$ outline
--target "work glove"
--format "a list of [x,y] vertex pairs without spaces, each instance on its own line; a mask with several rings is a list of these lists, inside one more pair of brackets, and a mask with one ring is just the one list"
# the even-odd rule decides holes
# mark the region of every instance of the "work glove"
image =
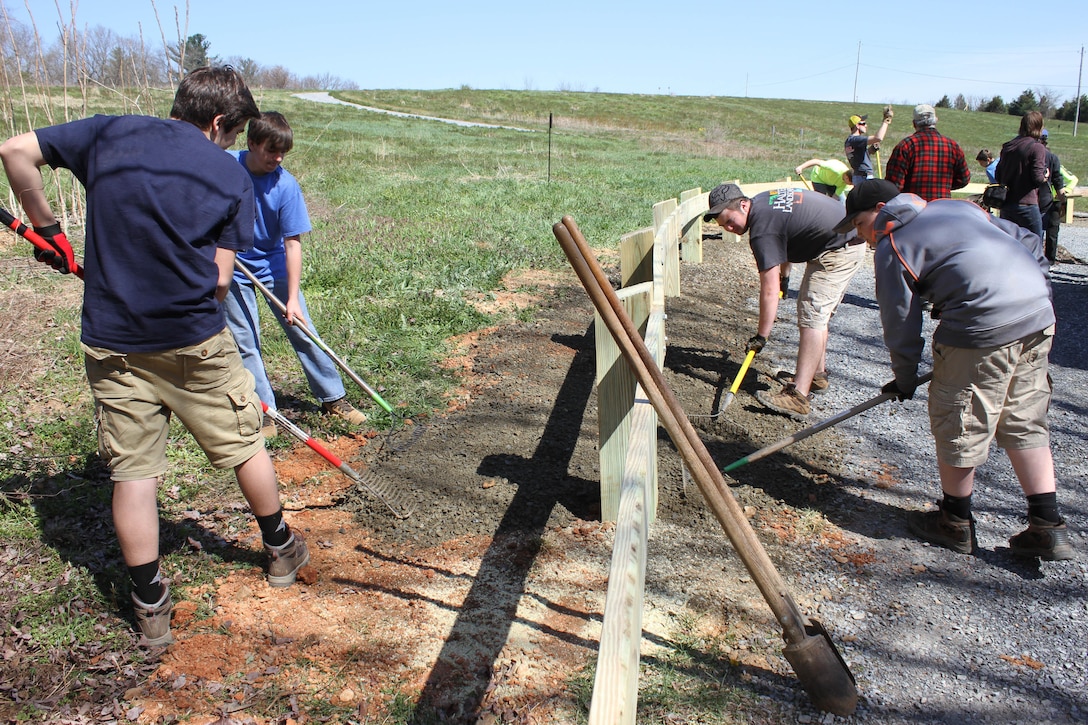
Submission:
[[907,390],[902,390],[897,384],[896,380],[893,379],[881,388],[881,392],[885,394],[891,394],[899,401],[909,400],[913,398],[916,389],[913,385]]
[[749,339],[746,346],[746,352],[754,352],[757,354],[761,351],[767,342],[767,338],[757,334]]
[[883,120],[890,122],[894,115],[894,111],[890,105],[886,105],[883,110]]
[[77,267],[73,250],[58,222],[44,227],[34,227],[34,231],[46,241],[53,249],[43,250],[35,246],[33,252],[35,260],[49,265],[62,274],[69,274]]

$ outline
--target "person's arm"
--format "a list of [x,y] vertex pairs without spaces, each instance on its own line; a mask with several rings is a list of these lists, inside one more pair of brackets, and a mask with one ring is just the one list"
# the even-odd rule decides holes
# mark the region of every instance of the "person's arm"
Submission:
[[905,184],[907,163],[906,156],[904,149],[904,144],[900,143],[893,148],[885,168],[884,179],[892,183],[901,190]]
[[288,297],[285,303],[288,325],[298,323],[306,327],[306,323],[299,302],[299,296],[302,262],[301,242],[299,234],[284,239],[286,259],[286,265],[288,288]]
[[223,302],[230,288],[234,275],[236,252],[233,250],[221,247],[217,247],[215,255],[215,262],[218,268],[218,278],[215,296],[219,302]]
[[820,165],[823,161],[820,159],[813,158],[796,167],[795,172],[798,176],[802,175],[803,171],[812,167]]
[[40,169],[46,162],[35,133],[31,131],[9,139],[0,146],[0,156],[11,188],[33,227],[46,227],[56,223],[56,219],[43,190],[43,182]]
[[971,172],[961,148],[957,146],[957,151],[952,183],[950,189],[959,189],[964,187],[970,182],[971,176]]
[[1031,164],[1032,177],[1036,186],[1044,183],[1049,182],[1049,169],[1046,162],[1046,153],[1045,148],[1041,143],[1037,143],[1032,155]]
[[868,145],[879,144],[883,141],[891,121],[891,117],[885,115],[878,131],[874,134],[868,137]]
[[760,278],[759,317],[757,334],[769,340],[775,322],[780,296],[780,270],[778,265],[759,272]]

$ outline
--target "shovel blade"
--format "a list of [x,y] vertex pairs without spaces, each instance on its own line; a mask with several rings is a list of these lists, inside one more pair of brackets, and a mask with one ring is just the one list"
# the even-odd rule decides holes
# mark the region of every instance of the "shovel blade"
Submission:
[[807,636],[800,641],[788,644],[784,649],[783,654],[794,670],[799,680],[815,706],[820,710],[843,716],[855,713],[858,698],[855,679],[825,630],[818,621],[810,619],[806,631]]

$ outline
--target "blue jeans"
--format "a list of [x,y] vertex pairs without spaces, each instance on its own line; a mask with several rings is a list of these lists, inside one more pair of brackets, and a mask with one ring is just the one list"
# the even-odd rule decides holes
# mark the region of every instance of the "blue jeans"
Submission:
[[1002,206],[999,214],[1000,218],[1011,221],[1024,228],[1034,233],[1042,240],[1044,239],[1043,222],[1040,208],[1036,205],[1018,205],[1014,206]]
[[[276,409],[275,397],[261,357],[260,327],[255,288],[249,284],[239,284],[235,279],[223,303],[229,329],[233,333],[245,367],[255,378],[257,396],[272,409]],[[296,325],[289,325],[272,303],[266,299],[269,308],[286,334],[299,359],[311,390],[321,403],[337,400],[345,396],[345,389],[334,361]],[[266,285],[281,302],[287,298],[287,279],[277,279]],[[306,324],[311,332],[317,333],[311,322],[303,295],[300,290],[299,302]]]

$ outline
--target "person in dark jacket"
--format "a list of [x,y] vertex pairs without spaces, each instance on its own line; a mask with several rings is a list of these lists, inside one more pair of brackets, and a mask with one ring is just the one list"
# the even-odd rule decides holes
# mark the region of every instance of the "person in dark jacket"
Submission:
[[1064,181],[1061,171],[1061,164],[1057,155],[1051,151],[1048,145],[1048,131],[1044,128],[1041,132],[1040,141],[1046,149],[1046,166],[1050,181],[1041,185],[1038,190],[1040,212],[1043,230],[1045,235],[1044,246],[1045,255],[1052,265],[1056,263],[1057,257],[1058,236],[1060,229],[1062,200],[1065,194],[1064,189]]
[[[975,470],[987,460],[991,440],[1006,451],[1027,500],[1028,528],[1008,539],[1013,554],[1052,560],[1070,559],[1074,556],[1066,524],[1058,512],[1054,469],[1047,418],[1052,392],[1047,363],[1056,321],[1047,264],[1039,237],[966,201],[949,199],[927,202],[915,195],[903,193],[886,180],[871,180],[853,189],[846,201],[847,216],[834,227],[838,233],[854,230],[874,249],[874,275],[885,344],[890,352],[894,379],[882,388],[902,401],[914,395],[924,343],[922,336],[922,299],[941,312],[933,338],[933,367],[929,393],[929,414],[943,496],[936,511],[910,513],[908,528],[923,540],[967,555],[977,545],[971,503]],[[1016,284],[1010,284],[1010,269],[1016,269]]]
[[1011,221],[1033,232],[1042,239],[1044,235],[1038,192],[1039,186],[1050,181],[1046,163],[1046,149],[1039,141],[1043,128],[1043,116],[1037,111],[1031,111],[1022,117],[1018,136],[1003,145],[996,174],[997,182],[1008,188],[1005,201],[1000,208],[1000,217]]

